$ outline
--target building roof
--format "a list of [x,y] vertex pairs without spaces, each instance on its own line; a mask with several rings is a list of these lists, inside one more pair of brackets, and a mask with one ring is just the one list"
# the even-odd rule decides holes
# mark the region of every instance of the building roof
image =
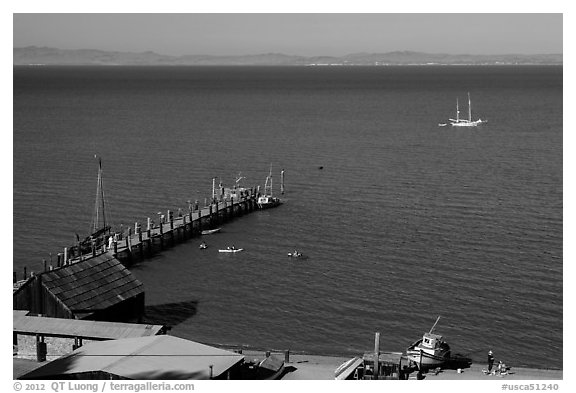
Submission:
[[164,331],[164,326],[160,325],[154,325],[112,322],[68,319],[31,316],[27,316],[25,311],[13,310],[13,332],[18,334],[33,335],[37,334],[54,337],[77,337],[85,339],[99,340],[120,339],[125,338],[149,336],[156,335]]
[[126,299],[134,297],[144,292],[143,284],[139,281],[113,256],[106,254],[101,255],[47,272],[41,274],[42,284],[68,308],[75,314],[90,313],[108,308]]
[[13,358],[13,379],[17,379],[26,374],[46,364],[46,362],[38,362],[33,360],[27,359],[17,358]]
[[22,379],[56,379],[78,374],[94,372],[103,372],[123,378],[141,380],[159,379],[163,380],[206,379],[210,378],[210,366],[213,367],[213,377],[217,377],[245,358],[239,354],[168,335],[160,335],[147,337],[105,341],[88,343],[73,352],[23,376]]

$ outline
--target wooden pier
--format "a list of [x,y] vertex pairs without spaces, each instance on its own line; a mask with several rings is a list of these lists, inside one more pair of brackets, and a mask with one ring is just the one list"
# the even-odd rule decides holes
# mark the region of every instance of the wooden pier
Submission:
[[151,221],[148,217],[145,230],[142,230],[139,224],[135,223],[134,230],[130,228],[127,235],[102,247],[111,253],[124,264],[128,266],[135,262],[148,258],[160,251],[186,241],[201,234],[203,230],[214,229],[235,218],[251,212],[257,209],[256,201],[257,197],[252,193],[248,196],[237,200],[233,199],[218,201],[206,207],[191,211],[186,214],[179,213],[175,218],[173,212],[168,211],[163,222],[155,226],[151,226]]
[[[155,222],[149,217],[144,225],[138,222],[121,233],[112,233],[93,240],[90,248],[80,244],[64,248],[63,252],[57,253],[56,266],[48,265],[46,260],[43,261],[43,271],[74,263],[106,253],[109,253],[128,267],[137,262],[151,257],[163,250],[201,235],[202,231],[219,227],[229,221],[258,209],[257,203],[258,191],[252,188],[246,190],[235,197],[222,197],[203,207],[189,205],[188,211],[184,213],[181,209],[175,214],[169,210],[158,218],[160,222]],[[21,281],[15,271],[13,275],[14,291],[29,278],[34,275],[34,271],[27,271],[25,266]]]

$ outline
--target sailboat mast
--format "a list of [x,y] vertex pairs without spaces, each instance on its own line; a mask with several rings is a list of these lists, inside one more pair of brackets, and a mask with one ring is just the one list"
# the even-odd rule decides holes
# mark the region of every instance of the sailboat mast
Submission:
[[470,123],[472,121],[471,112],[471,105],[470,94],[468,91],[468,98],[469,114],[469,119]]
[[458,97],[457,99],[457,111],[456,122],[459,122],[459,108]]
[[102,216],[103,224],[102,228],[106,228],[107,226],[106,218],[105,205],[105,201],[103,184],[103,180],[101,163],[101,159],[99,160],[100,184],[101,203],[102,211]]
[[272,174],[272,163],[270,166],[269,180],[270,178],[270,192],[269,194],[271,198],[272,196],[273,189]]
[[[98,157],[99,161],[99,166],[97,184],[97,188],[95,202],[95,214],[93,222],[93,232],[95,232],[102,228],[106,228],[106,224],[105,202],[103,185],[102,166],[100,157]],[[100,212],[101,211],[103,224],[101,228],[99,227],[100,221]]]

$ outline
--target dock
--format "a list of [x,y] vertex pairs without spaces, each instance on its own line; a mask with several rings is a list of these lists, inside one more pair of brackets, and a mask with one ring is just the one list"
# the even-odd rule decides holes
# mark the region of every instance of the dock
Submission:
[[[201,235],[203,230],[215,229],[228,222],[258,209],[257,201],[259,193],[256,188],[250,188],[238,193],[222,195],[220,199],[214,198],[211,203],[203,207],[190,203],[186,212],[180,209],[175,213],[169,210],[164,214],[158,216],[155,223],[149,216],[144,224],[138,222],[121,232],[114,232],[92,239],[91,245],[84,242],[64,248],[62,252],[57,253],[55,265],[49,265],[44,258],[43,263],[43,272],[67,265],[72,264],[107,253],[120,261],[126,267],[152,257],[163,250],[167,249]],[[34,273],[25,267],[22,276],[13,271],[13,290],[15,291],[29,279]]]
[[[98,246],[95,244],[88,256],[89,257],[105,252],[109,252],[126,266],[130,266],[134,263],[151,257],[163,250],[187,241],[192,238],[200,236],[203,230],[216,228],[236,218],[249,213],[257,209],[257,195],[251,190],[248,195],[238,198],[222,199],[202,208],[191,209],[186,213],[179,212],[175,215],[172,211],[168,211],[156,226],[149,217],[143,230],[139,222],[134,222],[134,228],[130,227],[127,232],[118,236],[112,236],[112,241]],[[73,255],[79,247],[71,248],[72,253],[68,260],[63,258],[64,263],[73,263],[83,259],[85,254]]]

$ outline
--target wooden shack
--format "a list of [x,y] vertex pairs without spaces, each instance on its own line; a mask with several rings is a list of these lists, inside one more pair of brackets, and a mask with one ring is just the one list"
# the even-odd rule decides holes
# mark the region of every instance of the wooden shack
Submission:
[[27,310],[32,313],[51,317],[60,318],[123,322],[141,322],[144,315],[144,291],[143,284],[134,277],[119,261],[109,254],[105,253],[92,258],[64,266],[32,276],[19,288],[13,294],[13,310]]

